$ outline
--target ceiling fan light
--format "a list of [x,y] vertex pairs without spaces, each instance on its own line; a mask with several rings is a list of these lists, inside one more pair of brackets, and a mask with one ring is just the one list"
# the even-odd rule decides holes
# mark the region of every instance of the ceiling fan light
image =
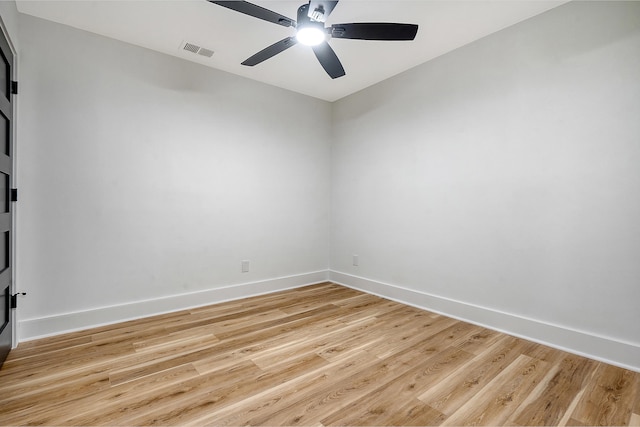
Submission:
[[307,26],[298,29],[296,36],[298,42],[304,45],[311,46],[316,46],[325,41],[325,32],[321,28],[314,26]]

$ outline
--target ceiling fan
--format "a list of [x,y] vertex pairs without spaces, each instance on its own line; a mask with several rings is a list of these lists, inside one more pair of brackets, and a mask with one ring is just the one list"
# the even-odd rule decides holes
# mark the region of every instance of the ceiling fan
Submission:
[[329,76],[333,79],[346,75],[344,69],[336,54],[328,43],[328,39],[333,38],[388,41],[405,41],[414,40],[418,29],[418,25],[397,23],[358,23],[335,24],[325,28],[324,23],[339,1],[312,0],[300,6],[297,12],[297,21],[262,7],[246,1],[221,1],[207,0],[213,3],[241,13],[286,27],[296,27],[296,36],[288,37],[271,45],[245,60],[241,65],[254,66],[270,58],[299,43],[311,46],[316,57]]

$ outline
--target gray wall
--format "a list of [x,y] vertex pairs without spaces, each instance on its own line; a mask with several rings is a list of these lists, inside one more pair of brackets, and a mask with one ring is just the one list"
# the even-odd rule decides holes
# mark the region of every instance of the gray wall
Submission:
[[18,32],[18,26],[19,14],[17,10],[15,0],[9,0],[7,1],[0,1],[0,16],[5,29],[11,42],[16,49],[19,47]]
[[[337,280],[412,302],[424,294],[425,306],[456,305],[457,316],[488,324],[483,315],[504,314],[503,319],[532,320],[530,334],[539,340],[575,349],[574,343],[552,338],[544,331],[547,325],[627,344],[636,352],[625,356],[629,364],[640,357],[640,181],[640,2],[573,2],[473,43],[334,104],[334,143],[332,150],[331,268]],[[352,254],[359,254],[359,266],[352,266]],[[515,333],[510,323],[497,326]]]
[[[319,270],[325,278],[328,263],[329,149],[330,104],[229,74],[26,15],[20,15],[20,51],[21,91],[19,98],[20,130],[18,176],[20,183],[17,267],[20,288],[29,292],[19,311],[22,338],[82,326],[97,320],[77,318],[83,311],[160,299],[155,311],[180,308],[167,303],[162,298],[236,285],[300,276],[298,281],[243,288],[242,295],[312,282]],[[201,304],[237,295],[220,291],[192,297],[187,304]],[[111,316],[93,316],[103,322],[145,314],[137,309],[123,314],[115,309]],[[240,273],[243,259],[251,260],[250,273]]]

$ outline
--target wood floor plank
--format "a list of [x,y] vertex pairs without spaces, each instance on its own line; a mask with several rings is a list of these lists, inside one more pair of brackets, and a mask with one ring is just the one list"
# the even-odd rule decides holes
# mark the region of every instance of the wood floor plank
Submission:
[[326,359],[331,361],[348,350],[353,350],[358,343],[364,341],[363,337],[368,336],[365,343],[374,344],[385,338],[381,337],[378,339],[371,337],[371,333],[380,325],[374,318],[365,318],[361,322],[345,325],[339,321],[330,328],[324,328],[320,330],[310,331],[304,338],[294,339],[288,336],[282,340],[272,341],[268,352],[254,353],[251,357],[252,361],[261,367],[267,367],[293,357],[300,353],[312,352],[320,355]]
[[482,329],[472,335],[466,340],[458,345],[459,348],[467,352],[476,354],[477,355],[482,353],[495,342],[504,337],[504,334],[484,328]]
[[110,387],[91,394],[85,394],[74,392],[62,401],[51,397],[57,396],[69,387],[61,387],[50,392],[50,397],[40,404],[20,413],[12,413],[13,417],[4,419],[2,424],[15,425],[31,424],[42,425],[97,425],[107,419],[111,419],[113,414],[124,410],[136,400],[153,393],[159,393],[188,378],[197,378],[197,373],[192,366],[187,365],[178,367],[117,387]]
[[[366,324],[354,330],[349,327],[342,329],[346,333],[341,336],[335,337],[334,342],[315,350],[316,352],[329,360],[335,360],[347,353],[358,350],[364,350],[374,354],[379,358],[384,358],[383,352],[390,354],[399,352],[441,331],[455,322],[451,319],[444,318],[434,319],[427,316],[406,315],[403,310],[394,310],[375,318],[376,322]],[[388,338],[393,335],[393,339]]]
[[0,425],[96,426],[101,425],[457,425],[640,425],[640,373],[627,371],[433,313],[326,282],[320,284],[170,313],[23,343],[13,350],[0,371]]
[[631,371],[600,363],[595,374],[591,379],[577,407],[571,417],[586,425],[627,425],[630,420],[638,390],[637,374]]
[[290,316],[280,322],[264,322],[258,327],[249,327],[243,328],[243,333],[238,333],[239,337],[233,339],[225,334],[221,334],[225,339],[216,336],[212,343],[196,351],[188,352],[182,352],[177,355],[167,355],[152,361],[142,366],[129,366],[113,373],[112,377],[114,382],[127,381],[167,369],[173,366],[177,366],[188,363],[193,363],[216,354],[220,354],[235,349],[239,346],[274,336],[296,326],[307,325],[322,321],[340,309],[334,306],[329,306]]
[[428,338],[434,349],[447,347],[453,344],[462,342],[476,330],[476,326],[469,324],[463,324],[453,319],[442,317],[437,319],[425,318],[425,322],[418,328],[411,331],[405,331],[404,328],[394,329],[392,334],[388,335],[383,345],[375,347],[369,350],[373,354],[382,359],[389,357],[398,352],[409,348]]
[[514,337],[502,336],[502,338],[484,351],[453,372],[444,380],[437,383],[421,394],[417,398],[445,415],[451,415],[464,404],[473,397],[498,375],[510,365],[532,344]]
[[351,373],[338,381],[334,381],[324,384],[324,388],[320,383],[307,388],[306,392],[295,394],[288,399],[271,406],[270,411],[264,414],[250,418],[246,423],[252,425],[306,425],[312,423],[322,422],[321,418],[343,406],[355,401],[360,395],[367,394],[381,384],[385,384],[397,376],[412,368],[412,366],[422,355],[416,351],[409,351],[387,361],[380,361],[366,369],[350,369],[345,374]]
[[586,385],[596,367],[597,363],[577,356],[567,355],[552,367],[536,388],[525,400],[506,423],[513,425],[536,425],[540,426],[557,425],[571,406],[574,399]]
[[[353,290],[344,288],[340,290],[332,289],[327,290],[322,294],[318,294],[311,298],[305,298],[293,304],[288,304],[280,308],[281,311],[288,314],[293,314],[308,311],[325,305],[330,303],[339,302],[351,296],[358,296],[359,294]],[[375,301],[372,303],[379,303],[379,301]]]
[[389,410],[388,404],[381,406],[374,406],[362,413],[350,418],[349,422],[342,420],[338,421],[334,424],[328,423],[327,426],[333,425],[340,426],[349,425],[372,426],[436,426],[441,424],[446,417],[445,415],[416,399],[412,399],[405,402],[399,402],[393,408],[393,410]]
[[199,375],[193,378],[178,383],[175,388],[165,388],[160,391],[150,390],[147,395],[139,396],[125,408],[116,408],[104,418],[104,424],[117,425],[150,425],[152,420],[159,414],[171,409],[175,414],[181,414],[194,405],[199,404],[207,406],[224,402],[245,378],[258,376],[262,371],[249,361],[242,361],[230,368],[206,375]]
[[512,413],[535,387],[546,372],[547,363],[521,354],[516,360],[490,382],[479,392],[451,415],[442,425],[452,426],[473,425],[503,425]]
[[[200,381],[202,378],[191,363],[167,369],[148,376],[114,386],[96,395],[94,398],[73,403],[73,416],[56,420],[56,424],[89,425],[103,423],[108,420],[112,422],[112,416],[104,416],[108,414],[116,414],[121,413],[129,408],[133,400],[137,401],[143,399],[152,402],[166,394],[172,392],[180,394],[181,388],[191,380]],[[243,365],[239,363],[234,366],[241,372],[250,372],[254,367],[247,363]],[[99,400],[101,405],[89,404]],[[223,376],[220,381],[225,381]]]
[[67,352],[72,348],[91,344],[91,336],[81,336],[67,339],[61,339],[58,341],[44,342],[38,346],[35,345],[35,341],[27,342],[30,346],[21,346],[20,350],[16,349],[12,351],[12,358],[6,362],[6,369],[11,369],[11,367],[27,358],[37,356],[41,356],[44,354],[49,354],[53,356],[59,352]]
[[19,369],[9,375],[3,376],[4,367],[0,374],[0,380],[2,384],[2,390],[13,393],[26,387],[43,387],[48,384],[58,382],[83,372],[100,373],[107,371],[115,363],[136,353],[132,346],[130,348],[114,347],[116,348],[98,350],[90,347],[71,351],[67,355],[61,354],[53,358],[36,358],[27,364],[23,365],[23,369]]
[[78,398],[78,396],[91,395],[110,388],[110,382],[107,374],[103,373],[96,374],[87,374],[65,379],[65,388],[60,388],[58,381],[50,383],[45,386],[40,385],[33,387],[26,387],[20,390],[20,394],[11,394],[0,401],[2,411],[16,415],[20,413],[25,413],[32,414],[38,407],[37,402],[45,402],[49,406],[58,406],[64,402]]
[[353,375],[355,371],[366,371],[371,370],[380,365],[380,360],[365,352],[356,352],[351,354],[346,358],[337,362],[333,362],[322,369],[312,370],[287,384],[254,394],[249,398],[221,410],[204,415],[200,418],[192,421],[187,425],[243,425],[254,424],[250,421],[255,418],[266,419],[268,424],[272,424],[269,414],[278,412],[318,391],[318,387],[326,387],[334,384],[338,384]]
[[254,323],[232,331],[219,333],[215,335],[222,340],[233,337],[247,335],[252,333],[261,332],[273,328],[281,329],[285,324],[290,328],[295,328],[305,324],[309,324],[317,321],[321,321],[327,318],[327,316],[333,316],[338,311],[345,311],[338,307],[330,304],[325,304],[307,311],[297,312],[281,318]]
[[[573,400],[567,408],[565,413],[558,423],[558,427],[562,427],[570,425],[576,420],[572,420],[571,416],[575,410],[583,395],[587,388],[583,388],[583,389],[579,391],[573,399]],[[594,372],[595,374],[595,369]]]
[[214,338],[214,335],[212,327],[198,327],[182,331],[164,334],[160,334],[157,336],[146,338],[133,342],[133,346],[136,352],[141,353],[147,351],[155,351],[155,350],[167,347],[172,347],[182,342],[202,339],[206,339],[208,340]]
[[209,327],[214,334],[227,333],[237,330],[255,323],[260,323],[285,318],[287,313],[279,309],[274,309],[259,313],[253,316],[238,316],[235,318],[227,320],[223,322],[217,322],[207,326]]
[[[323,346],[330,345],[341,337],[331,337],[332,334],[337,332],[341,334],[347,333],[354,328],[367,327],[353,323],[347,327],[344,323],[340,321],[341,316],[337,315],[335,319],[326,319],[326,321],[312,324],[307,324],[302,335],[296,329],[284,331],[257,339],[253,335],[251,340],[241,342],[239,337],[231,346],[225,341],[225,352],[215,352],[194,362],[195,367],[203,374],[216,369],[222,364],[231,363],[235,360],[250,360],[261,368],[265,369],[288,360],[298,358],[300,354],[319,351]],[[371,323],[371,319],[363,319],[363,323]]]
[[[416,363],[410,369],[387,382],[381,384],[375,389],[348,405],[344,406],[320,421],[326,425],[332,425],[338,423],[344,423],[348,425],[360,425],[372,422],[371,415],[379,415],[381,419],[394,419],[399,420],[404,417],[397,406],[398,402],[413,401],[418,394],[429,388],[431,384],[437,383],[445,378],[457,367],[462,365],[473,357],[472,354],[455,347],[450,347],[436,353],[431,357]],[[444,419],[443,414],[433,408],[427,412],[429,416],[435,419]],[[422,410],[427,409],[421,405]]]
[[[155,357],[144,364],[139,362],[122,369],[112,369],[109,373],[109,378],[111,385],[117,385],[160,372],[196,361],[202,353],[206,353],[216,343],[220,341],[212,335],[211,336],[199,337],[184,340],[174,341],[172,346],[145,348],[146,353],[152,351]],[[195,348],[200,350],[193,351]]]
[[[319,356],[311,354],[299,358],[286,364],[282,364],[267,371],[253,373],[246,375],[225,387],[218,384],[215,391],[204,389],[192,393],[178,405],[160,407],[141,416],[126,420],[134,425],[152,425],[183,424],[225,407],[246,399],[248,394],[256,394],[268,389],[272,389],[297,377],[308,370],[313,370],[327,365],[326,361]],[[209,377],[216,381],[218,376],[210,373]]]

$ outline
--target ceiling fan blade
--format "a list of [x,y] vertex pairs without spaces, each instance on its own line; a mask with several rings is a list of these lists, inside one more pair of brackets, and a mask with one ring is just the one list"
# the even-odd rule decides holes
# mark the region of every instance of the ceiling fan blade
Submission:
[[241,65],[250,66],[254,66],[274,56],[295,45],[297,41],[295,37],[288,37],[275,43],[264,49],[242,62]]
[[322,66],[332,79],[334,79],[345,75],[344,69],[337,56],[333,50],[326,41],[318,45],[312,47],[313,50],[317,58]]
[[246,1],[220,1],[208,0],[210,2],[227,8],[253,17],[287,27],[296,26],[296,21],[265,8],[256,5]]
[[313,0],[309,1],[309,9],[308,16],[314,20],[321,22],[325,22],[327,18],[335,7],[339,1]]
[[346,24],[335,24],[330,27],[332,38],[371,40],[392,41],[405,41],[414,40],[418,29],[418,25],[411,24],[389,23],[348,23]]

